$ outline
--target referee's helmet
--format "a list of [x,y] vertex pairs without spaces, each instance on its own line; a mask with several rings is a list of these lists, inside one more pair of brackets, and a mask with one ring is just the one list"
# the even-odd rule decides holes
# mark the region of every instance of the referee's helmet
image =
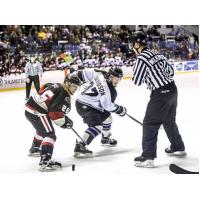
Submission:
[[142,31],[136,31],[133,33],[134,34],[130,36],[129,39],[130,42],[135,43],[135,42],[139,43],[143,45],[147,45],[147,34]]

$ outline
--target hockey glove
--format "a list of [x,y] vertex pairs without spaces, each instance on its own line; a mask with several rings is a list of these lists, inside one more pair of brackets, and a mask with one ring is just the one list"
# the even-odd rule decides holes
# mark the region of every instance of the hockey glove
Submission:
[[122,106],[118,106],[117,110],[114,112],[120,116],[125,116],[125,115],[127,111],[127,109],[126,108]]
[[65,116],[65,124],[61,127],[64,128],[71,129],[73,126],[73,122],[69,117]]

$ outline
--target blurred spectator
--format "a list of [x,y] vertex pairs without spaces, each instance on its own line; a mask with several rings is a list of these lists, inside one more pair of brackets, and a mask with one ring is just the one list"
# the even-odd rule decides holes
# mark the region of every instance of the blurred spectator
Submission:
[[195,46],[199,47],[199,39],[198,35],[197,35],[194,33],[192,33],[194,41],[194,46],[197,47]]

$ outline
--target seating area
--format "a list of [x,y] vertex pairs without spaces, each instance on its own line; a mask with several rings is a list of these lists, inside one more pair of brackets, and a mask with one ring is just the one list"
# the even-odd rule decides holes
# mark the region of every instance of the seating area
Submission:
[[[129,60],[135,60],[135,55],[130,47],[129,38],[135,30],[141,30],[146,32],[149,39],[148,46],[159,51],[169,59],[177,61],[199,59],[199,39],[197,33],[189,32],[189,28],[178,26],[166,26],[164,30],[159,25],[145,26],[138,26],[134,25],[126,26],[97,25],[79,26],[72,25],[60,26],[50,26],[36,25],[24,26],[0,25],[0,76],[8,75],[12,73],[24,72],[24,67],[30,55],[34,55],[38,58],[39,56],[45,70],[53,63],[53,69],[60,69],[59,64],[61,61],[60,55],[65,54],[70,57],[70,61],[72,60],[75,62],[66,63],[66,65],[73,64],[79,59],[82,63],[86,63],[86,60],[95,59],[101,65],[106,59],[118,57],[124,64],[129,63]],[[66,62],[67,58],[63,61]]]

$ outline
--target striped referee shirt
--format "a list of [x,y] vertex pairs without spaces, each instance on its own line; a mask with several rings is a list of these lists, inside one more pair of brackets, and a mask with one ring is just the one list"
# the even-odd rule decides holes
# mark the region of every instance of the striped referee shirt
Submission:
[[148,89],[153,90],[157,89],[163,86],[168,84],[173,81],[174,71],[172,66],[168,63],[166,58],[158,52],[154,50],[152,50],[145,48],[137,58],[134,69],[133,70],[133,78],[134,84],[139,86],[140,85],[144,83],[146,83]]
[[43,72],[43,70],[41,64],[38,62],[33,62],[35,63],[28,62],[25,67],[25,71],[26,77],[31,76],[41,75]]

